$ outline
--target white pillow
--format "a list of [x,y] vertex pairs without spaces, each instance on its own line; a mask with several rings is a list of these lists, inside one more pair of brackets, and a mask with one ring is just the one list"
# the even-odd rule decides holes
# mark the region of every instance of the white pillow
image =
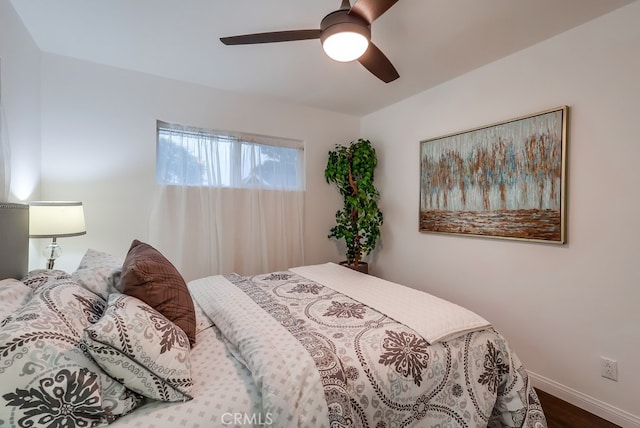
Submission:
[[71,274],[72,279],[90,291],[98,295],[106,300],[110,294],[118,291],[117,287],[122,268],[123,260],[117,258],[110,254],[92,249],[88,249],[81,261],[76,271]]
[[178,327],[150,306],[138,299],[124,294],[114,293],[109,296],[107,308],[102,318],[96,323],[84,329],[84,341],[88,348],[89,352],[105,372],[122,383],[129,389],[147,397],[163,401],[185,401],[191,399],[190,392],[192,386],[191,367],[189,356],[189,341],[183,330]]

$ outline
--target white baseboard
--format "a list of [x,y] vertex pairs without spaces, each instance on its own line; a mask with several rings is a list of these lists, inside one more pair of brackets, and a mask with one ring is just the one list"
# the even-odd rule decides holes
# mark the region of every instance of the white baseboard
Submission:
[[624,428],[640,428],[640,417],[610,405],[545,377],[532,372],[528,372],[533,386],[556,397],[620,426]]

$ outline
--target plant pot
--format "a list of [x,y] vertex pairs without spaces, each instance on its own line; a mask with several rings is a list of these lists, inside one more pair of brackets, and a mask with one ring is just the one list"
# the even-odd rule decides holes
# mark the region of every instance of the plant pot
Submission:
[[347,261],[343,261],[339,263],[339,264],[353,270],[366,274],[368,274],[368,263],[366,262],[360,262],[357,266],[355,265],[349,265]]

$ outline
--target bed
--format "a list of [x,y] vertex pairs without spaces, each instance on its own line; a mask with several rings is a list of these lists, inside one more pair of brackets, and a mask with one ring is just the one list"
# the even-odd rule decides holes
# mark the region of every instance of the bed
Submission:
[[265,426],[284,427],[546,427],[544,414],[526,372],[504,337],[480,316],[464,308],[421,292],[330,263],[250,276],[217,275],[185,283],[170,263],[153,247],[135,240],[124,260],[96,250],[88,250],[75,272],[33,271],[21,280],[7,279],[0,282],[0,427],[40,426],[187,427]]

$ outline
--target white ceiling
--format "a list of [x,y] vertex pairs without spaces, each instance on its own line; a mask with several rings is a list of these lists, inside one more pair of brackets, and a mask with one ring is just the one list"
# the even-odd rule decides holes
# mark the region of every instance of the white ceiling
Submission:
[[325,56],[318,40],[313,40],[246,46],[225,46],[218,39],[223,36],[269,31],[319,28],[322,17],[340,7],[340,0],[10,0],[42,51],[242,93],[257,94],[328,110],[360,116],[370,113],[569,29],[635,0],[401,0],[372,24],[372,41],[381,49],[397,68],[401,78],[385,85],[357,63],[337,63]]

